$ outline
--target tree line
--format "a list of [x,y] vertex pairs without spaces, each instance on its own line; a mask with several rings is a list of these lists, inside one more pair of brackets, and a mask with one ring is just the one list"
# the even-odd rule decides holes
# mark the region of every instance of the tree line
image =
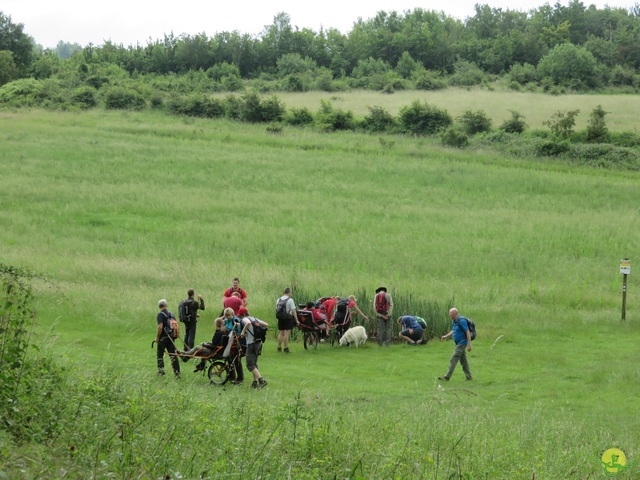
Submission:
[[[20,77],[47,78],[65,69],[65,62],[72,60],[77,64],[113,64],[131,75],[166,75],[204,72],[213,80],[228,79],[232,91],[236,79],[285,79],[284,90],[303,90],[312,88],[309,74],[321,88],[332,80],[347,78],[364,79],[349,86],[380,89],[432,84],[434,76],[450,76],[471,71],[476,76],[511,74],[521,84],[534,81],[585,89],[595,88],[609,84],[638,85],[637,73],[640,68],[640,8],[638,4],[629,9],[588,6],[577,0],[572,0],[568,6],[547,4],[527,12],[476,5],[474,15],[463,21],[436,11],[417,8],[402,13],[380,11],[374,18],[357,20],[349,32],[343,33],[334,28],[315,30],[292,26],[288,13],[277,13],[273,22],[257,35],[239,32],[222,32],[209,36],[204,33],[175,35],[171,33],[142,45],[119,45],[109,41],[100,46],[59,43],[56,49],[41,50],[24,31],[24,25],[13,23],[10,17],[0,12],[0,84]],[[578,66],[577,72],[572,72],[567,61]]]

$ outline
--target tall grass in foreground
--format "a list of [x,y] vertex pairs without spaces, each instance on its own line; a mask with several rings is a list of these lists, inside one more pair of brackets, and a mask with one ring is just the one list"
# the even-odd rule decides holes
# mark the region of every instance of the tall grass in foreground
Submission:
[[[34,308],[39,312],[34,340],[42,355],[33,356],[36,388],[21,390],[11,418],[25,420],[17,437],[4,423],[0,431],[0,471],[14,478],[134,478],[264,477],[269,478],[526,478],[596,478],[602,451],[615,446],[637,459],[640,412],[634,398],[640,374],[635,358],[639,330],[631,276],[626,323],[621,323],[618,260],[640,250],[638,229],[640,186],[637,174],[581,169],[529,159],[497,158],[483,151],[453,152],[429,140],[394,137],[392,148],[382,146],[377,137],[288,130],[275,137],[258,126],[167,118],[152,114],[21,112],[0,117],[0,261],[43,274],[51,283],[33,279]],[[270,383],[265,390],[215,389],[183,363],[183,380],[156,379],[153,340],[157,299],[166,297],[174,310],[191,286],[204,295],[208,305],[199,322],[197,342],[210,339],[222,292],[236,275],[249,293],[249,311],[274,325],[275,299],[290,285],[299,303],[320,294],[356,295],[361,308],[371,305],[375,288],[385,284],[397,301],[396,314],[432,312],[426,320],[445,317],[450,302],[478,323],[479,336],[469,357],[475,381],[465,384],[459,371],[447,385],[434,381],[446,368],[453,344],[433,341],[421,347],[378,348],[373,341],[358,350],[322,346],[311,352],[294,342],[291,356],[276,355],[273,337],[267,342],[259,367]]]

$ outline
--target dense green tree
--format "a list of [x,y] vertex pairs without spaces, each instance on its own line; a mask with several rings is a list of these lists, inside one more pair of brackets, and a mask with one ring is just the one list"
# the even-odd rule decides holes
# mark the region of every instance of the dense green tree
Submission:
[[72,56],[74,53],[82,50],[82,46],[77,43],[73,43],[65,42],[61,40],[56,46],[55,50],[59,57],[63,59],[66,59]]
[[18,73],[17,68],[13,60],[13,56],[11,52],[7,50],[0,50],[0,86],[1,86],[17,78]]
[[28,35],[24,33],[24,25],[20,23],[18,24],[12,22],[11,17],[0,11],[0,51],[4,50],[11,52],[13,61],[16,67],[18,75],[24,75],[31,63],[35,46],[33,41]]
[[541,78],[548,77],[556,84],[577,88],[592,88],[597,86],[602,82],[599,74],[597,62],[592,54],[583,47],[576,46],[570,43],[566,43],[554,47],[540,62],[538,66],[538,72]]

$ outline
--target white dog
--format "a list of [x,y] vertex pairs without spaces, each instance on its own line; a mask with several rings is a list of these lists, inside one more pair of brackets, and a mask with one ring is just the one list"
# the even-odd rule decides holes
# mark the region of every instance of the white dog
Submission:
[[339,341],[339,345],[343,346],[347,344],[355,344],[356,348],[360,345],[364,344],[368,338],[366,332],[365,328],[362,326],[356,326],[347,330],[342,336]]

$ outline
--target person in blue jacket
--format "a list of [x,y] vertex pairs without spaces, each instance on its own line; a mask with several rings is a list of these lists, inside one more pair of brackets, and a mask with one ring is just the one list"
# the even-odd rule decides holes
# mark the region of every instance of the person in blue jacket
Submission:
[[456,308],[451,308],[449,314],[452,321],[452,330],[447,334],[440,337],[443,341],[453,337],[456,346],[450,360],[449,368],[447,372],[444,376],[438,377],[438,380],[449,381],[459,361],[461,364],[467,380],[472,380],[472,376],[466,355],[466,351],[471,351],[472,347],[470,333],[468,325],[468,319],[461,316]]
[[398,322],[401,327],[399,337],[412,345],[418,345],[422,343],[424,333],[423,328],[414,316],[405,315],[405,316],[398,317]]

